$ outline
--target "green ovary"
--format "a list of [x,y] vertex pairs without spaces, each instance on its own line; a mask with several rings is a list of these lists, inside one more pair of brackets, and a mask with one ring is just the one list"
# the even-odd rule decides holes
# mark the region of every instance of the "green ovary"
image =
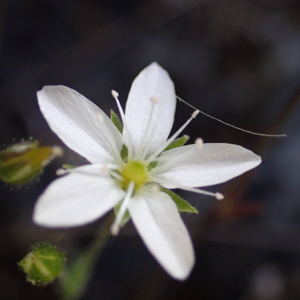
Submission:
[[142,185],[146,182],[148,178],[147,174],[147,170],[146,166],[142,163],[138,161],[131,161],[124,165],[124,166],[121,172],[121,174],[124,179],[124,184],[123,188],[126,190],[128,186],[128,185],[132,180],[135,184],[135,189]]

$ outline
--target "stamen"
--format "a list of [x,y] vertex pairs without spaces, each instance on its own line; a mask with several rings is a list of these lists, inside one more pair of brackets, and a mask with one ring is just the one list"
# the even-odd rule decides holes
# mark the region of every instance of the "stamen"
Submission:
[[56,171],[56,175],[60,176],[71,173],[80,173],[85,175],[98,176],[103,174],[100,172],[109,172],[112,170],[120,170],[120,168],[119,166],[114,164],[108,163],[109,164],[105,164],[101,165],[101,164],[94,165],[95,168],[99,168],[99,174],[90,172],[86,170],[82,170],[86,167],[85,166],[72,168],[73,169],[65,169],[61,168]]
[[[223,124],[241,131],[251,134],[259,136],[270,137],[286,137],[286,134],[281,134],[277,135],[267,134],[258,133],[246,130],[235,126],[225,122],[206,113],[202,111],[199,110],[197,111],[206,116]],[[175,97],[180,101],[184,103],[190,107],[194,109],[198,109],[197,108],[187,102],[178,96]]]
[[197,138],[195,142],[196,147],[200,150],[201,149],[203,148],[203,140],[201,138]]
[[152,105],[150,114],[148,120],[145,133],[144,134],[141,142],[136,155],[136,159],[143,159],[147,153],[147,149],[144,149],[145,143],[149,135],[150,127],[153,115],[155,105],[159,103],[159,98],[153,96],[151,97],[150,98],[150,102],[154,105]]
[[121,181],[125,180],[124,179],[121,175],[116,172],[109,170],[108,172],[110,176],[117,180]]
[[174,186],[174,188],[178,188],[184,190],[194,192],[198,194],[202,194],[215,197],[217,200],[221,200],[225,198],[224,197],[221,193],[214,193],[200,189],[186,186],[184,185],[179,184],[176,182],[171,180],[158,178],[155,178],[154,180],[159,183],[164,184],[171,185],[169,186]]
[[129,144],[130,145],[126,145],[128,149],[128,160],[131,160],[132,158],[133,148],[132,150],[132,145],[131,141],[132,141],[130,134],[130,131],[128,130],[128,126],[126,122],[125,115],[118,98],[119,94],[115,91],[113,90],[111,91],[113,98],[114,98],[116,102],[120,113],[124,128],[124,130],[126,126],[127,131],[127,135],[128,133],[130,139]]
[[112,225],[110,230],[112,235],[116,235],[119,233],[120,227],[121,222],[126,212],[128,205],[133,193],[134,189],[134,181],[131,181],[128,186],[127,192],[123,201],[118,212],[113,224]]
[[170,138],[157,150],[147,159],[146,164],[147,165],[149,165],[162,151],[174,141],[177,137],[187,126],[198,114],[200,112],[197,110],[195,111],[194,111],[190,118],[185,122],[185,124],[180,127],[174,135]]

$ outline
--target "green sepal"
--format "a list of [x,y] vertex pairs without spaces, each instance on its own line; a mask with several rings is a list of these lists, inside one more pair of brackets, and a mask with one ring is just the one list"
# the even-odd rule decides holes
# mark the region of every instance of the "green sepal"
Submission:
[[122,134],[123,131],[123,126],[121,121],[117,115],[112,109],[110,115],[111,120],[113,123]]
[[120,154],[121,157],[124,162],[125,160],[128,156],[128,149],[125,144],[123,144]]
[[64,267],[65,263],[65,254],[61,252],[55,247],[49,244],[40,244],[33,247],[32,251],[27,254],[20,262],[19,265],[23,271],[27,274],[27,280],[34,285],[46,285],[51,282],[60,275]]
[[154,161],[150,163],[147,168],[148,168],[148,171],[150,171],[156,167],[157,165],[157,161]]
[[[125,225],[130,219],[131,218],[129,213],[128,210],[127,210],[122,220],[120,225],[122,226],[120,227],[124,227]],[[121,204],[121,202],[115,206],[114,209],[115,214],[117,215],[118,212],[120,208]]]
[[183,135],[183,136],[179,138],[174,140],[171,144],[164,149],[164,151],[170,150],[175,148],[180,147],[186,144],[186,143],[189,139],[189,136],[187,135]]
[[175,193],[169,190],[162,187],[161,186],[161,191],[164,192],[170,196],[177,206],[178,210],[178,211],[182,212],[193,213],[198,213],[198,210],[192,206],[185,200]]
[[62,167],[66,170],[72,169],[78,167],[76,165],[68,164],[63,164],[63,166]]

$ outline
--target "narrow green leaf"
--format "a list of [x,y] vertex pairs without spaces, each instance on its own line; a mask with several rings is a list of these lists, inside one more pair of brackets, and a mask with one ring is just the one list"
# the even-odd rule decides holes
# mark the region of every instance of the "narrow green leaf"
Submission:
[[123,126],[121,121],[117,115],[112,109],[111,112],[110,116],[111,120],[113,123],[122,134],[123,128]]
[[189,136],[187,135],[185,135],[181,137],[177,139],[176,139],[168,146],[163,150],[165,151],[170,150],[174,148],[180,147],[184,145],[185,145],[185,143],[189,140]]
[[175,193],[169,190],[162,187],[161,186],[161,191],[164,192],[170,196],[177,206],[177,207],[180,212],[197,213],[198,213],[198,210],[192,206],[185,200]]

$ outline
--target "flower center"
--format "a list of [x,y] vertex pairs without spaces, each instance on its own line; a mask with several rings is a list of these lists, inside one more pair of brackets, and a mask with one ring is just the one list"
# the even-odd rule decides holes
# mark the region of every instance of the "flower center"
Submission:
[[125,186],[126,188],[131,181],[135,182],[135,187],[137,187],[143,185],[147,180],[147,169],[145,165],[141,162],[137,161],[131,161],[124,165],[124,166],[121,172],[121,174],[124,180]]

